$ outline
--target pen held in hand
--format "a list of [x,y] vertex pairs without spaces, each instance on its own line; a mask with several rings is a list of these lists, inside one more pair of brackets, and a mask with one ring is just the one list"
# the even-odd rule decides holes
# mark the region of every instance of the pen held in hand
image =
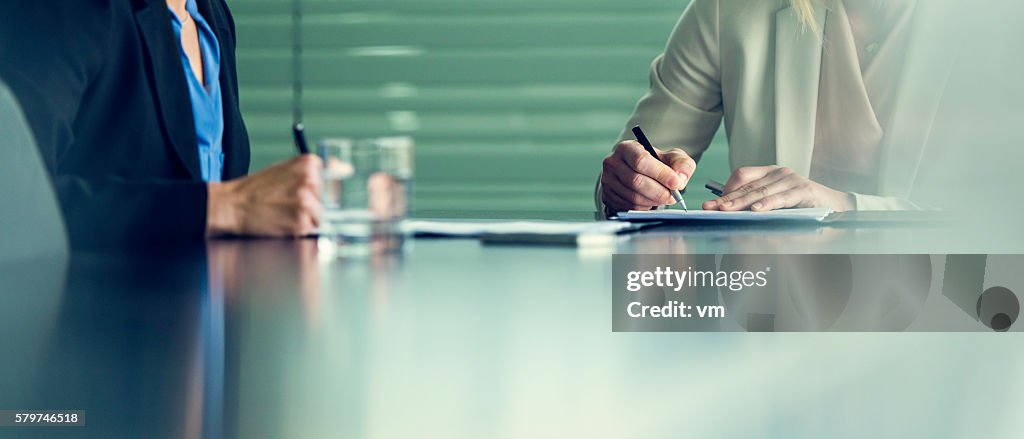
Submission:
[[310,152],[306,138],[304,132],[304,125],[300,122],[298,122],[293,125],[292,129],[295,146],[299,154],[309,154]]
[[[631,129],[637,140],[651,156],[660,161],[661,160],[659,156],[648,139],[639,126],[636,126]],[[680,191],[674,189],[670,189],[670,194],[677,203],[680,204],[684,211],[688,211],[688,209]]]

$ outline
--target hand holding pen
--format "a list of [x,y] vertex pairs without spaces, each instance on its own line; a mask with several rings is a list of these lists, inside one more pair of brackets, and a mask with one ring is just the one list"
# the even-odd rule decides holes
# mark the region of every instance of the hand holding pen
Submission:
[[[603,203],[612,211],[647,210],[663,206],[677,204],[677,199],[672,195],[672,191],[680,191],[685,188],[696,169],[696,162],[682,149],[659,150],[651,146],[649,151],[640,141],[626,140],[617,144],[611,154],[604,159],[601,180],[601,195]],[[638,139],[647,140],[638,128],[634,133],[639,132]]]

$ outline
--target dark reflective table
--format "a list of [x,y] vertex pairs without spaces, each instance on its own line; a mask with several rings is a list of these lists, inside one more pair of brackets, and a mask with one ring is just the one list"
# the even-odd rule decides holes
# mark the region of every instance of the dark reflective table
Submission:
[[[0,437],[268,437],[661,437],[721,435],[819,437],[860,428],[866,434],[945,436],[969,423],[972,435],[1012,436],[1020,430],[1012,421],[1024,406],[1024,354],[1018,334],[996,334],[964,312],[956,317],[955,333],[612,333],[612,254],[786,254],[1019,253],[1019,237],[931,225],[756,226],[738,228],[704,224],[652,228],[600,248],[492,246],[465,239],[409,239],[399,252],[338,259],[318,239],[210,241],[204,248],[143,253],[103,252],[73,253],[69,259],[27,261],[2,267],[4,293],[0,303],[0,409],[86,410],[87,427],[0,427]],[[828,421],[858,412],[857,425]],[[556,218],[587,220],[593,215],[581,212]],[[941,296],[926,299],[951,309]]]

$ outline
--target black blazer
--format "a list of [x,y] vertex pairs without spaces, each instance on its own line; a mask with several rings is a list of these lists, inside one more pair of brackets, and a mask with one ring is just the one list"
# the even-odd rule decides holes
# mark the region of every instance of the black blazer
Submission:
[[[207,189],[201,178],[196,137],[188,89],[169,10],[164,0],[3,0],[0,10],[0,77],[6,80],[23,107],[57,191],[73,247],[200,241],[205,237]],[[199,9],[221,43],[221,80],[225,125],[224,139],[224,180],[246,175],[249,164],[249,141],[238,106],[234,23],[224,0],[198,0]]]

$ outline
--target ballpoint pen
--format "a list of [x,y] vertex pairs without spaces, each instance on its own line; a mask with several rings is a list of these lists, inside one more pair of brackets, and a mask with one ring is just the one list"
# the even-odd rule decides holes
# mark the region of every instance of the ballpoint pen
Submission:
[[[631,129],[637,140],[651,156],[660,161],[661,159],[639,126],[636,126]],[[670,189],[670,194],[677,203],[680,204],[684,211],[688,211],[688,209],[680,191],[674,189]]]
[[721,197],[723,194],[725,189],[725,185],[714,180],[708,180],[705,186],[708,189],[716,196]]
[[309,154],[310,152],[306,139],[304,131],[304,125],[300,122],[298,122],[293,125],[292,129],[295,146],[299,154]]

